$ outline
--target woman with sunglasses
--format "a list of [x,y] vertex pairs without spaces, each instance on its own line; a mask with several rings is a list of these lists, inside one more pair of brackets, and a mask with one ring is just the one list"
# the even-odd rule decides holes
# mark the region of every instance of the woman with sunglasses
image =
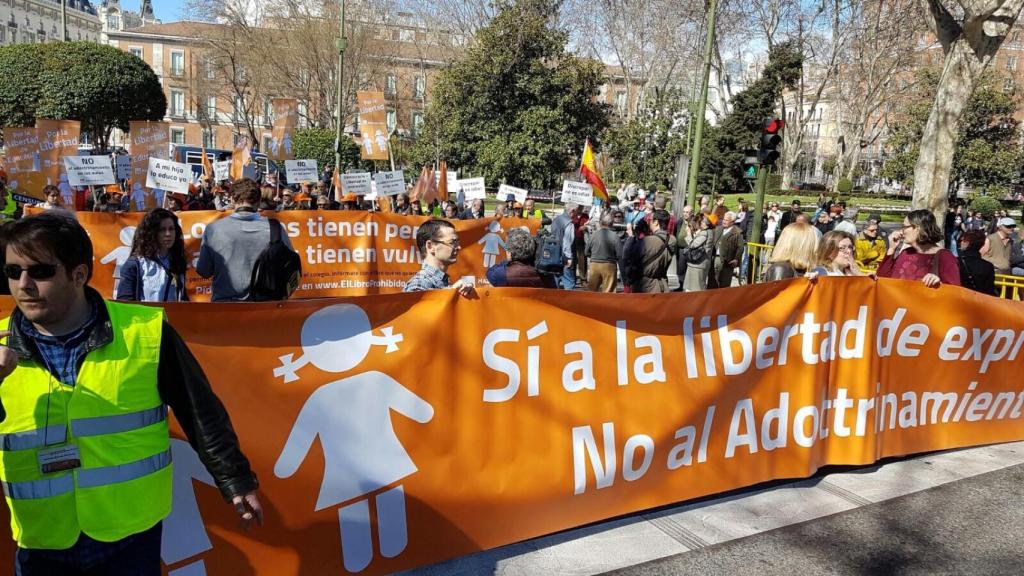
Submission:
[[901,228],[890,235],[890,244],[887,254],[879,266],[877,272],[878,277],[922,281],[927,287],[937,287],[942,284],[962,285],[957,260],[950,251],[939,247],[943,234],[933,214],[927,210],[914,210],[907,215]]
[[185,276],[187,265],[182,232],[177,218],[173,212],[160,208],[146,214],[137,228],[134,237],[131,256],[122,267],[116,295],[117,300],[129,301],[168,302],[188,300]]

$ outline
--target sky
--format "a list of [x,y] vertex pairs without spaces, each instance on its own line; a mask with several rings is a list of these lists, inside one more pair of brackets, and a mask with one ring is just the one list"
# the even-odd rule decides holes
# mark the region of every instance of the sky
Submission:
[[[181,15],[186,0],[153,0],[154,11],[156,16],[164,22],[173,22],[181,19]],[[142,0],[122,0],[121,5],[123,9],[135,11],[137,12]],[[98,4],[98,1],[93,4]]]

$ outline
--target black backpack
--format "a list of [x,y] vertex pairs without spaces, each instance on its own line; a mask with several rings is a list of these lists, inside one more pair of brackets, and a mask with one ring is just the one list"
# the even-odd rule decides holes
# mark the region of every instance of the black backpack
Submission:
[[301,274],[301,259],[298,253],[290,249],[281,240],[281,226],[278,220],[269,218],[270,230],[270,242],[257,259],[252,272],[248,300],[257,302],[266,301],[285,300],[296,290]]
[[[565,263],[562,252],[562,236],[556,233],[556,225],[552,224],[541,228],[537,235],[537,250],[535,260],[535,267],[538,273],[544,275],[562,275]],[[564,226],[560,232],[564,233]]]

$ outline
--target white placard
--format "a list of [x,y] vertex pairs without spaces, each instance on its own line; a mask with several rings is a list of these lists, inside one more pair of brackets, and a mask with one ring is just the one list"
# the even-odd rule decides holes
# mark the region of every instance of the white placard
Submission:
[[509,194],[513,195],[516,202],[523,203],[526,201],[528,194],[527,190],[502,184],[499,188],[497,198],[500,201],[505,201]]
[[371,194],[371,174],[366,172],[358,173],[346,173],[341,175],[342,186],[345,194],[366,195]]
[[117,183],[109,158],[105,156],[63,156],[69,185],[74,186],[106,185]]
[[192,174],[191,166],[188,164],[158,159],[150,157],[147,173],[146,188],[156,188],[166,191],[188,194]]
[[[456,171],[449,171],[447,173],[447,181],[448,193],[452,195],[456,194],[460,191],[458,176]],[[440,178],[441,172],[436,170],[434,171],[435,181],[438,186],[440,185]]]
[[561,196],[561,202],[565,203],[570,202],[582,205],[589,206],[593,204],[593,189],[591,185],[587,183],[566,180],[563,183],[563,188]]
[[312,159],[305,159],[301,160],[285,160],[285,166],[288,182],[292,184],[314,182],[319,179],[319,174],[316,160]]
[[486,199],[485,179],[482,176],[477,178],[471,178],[458,181],[458,185],[461,189],[466,200],[481,199]]
[[119,180],[126,180],[131,178],[131,155],[118,155],[115,157],[116,169],[116,178]]
[[405,193],[406,187],[403,171],[379,172],[373,176],[377,191],[378,196],[393,196]]
[[230,180],[231,161],[229,159],[225,161],[213,162],[214,174],[214,178],[216,182],[222,182],[220,181]]

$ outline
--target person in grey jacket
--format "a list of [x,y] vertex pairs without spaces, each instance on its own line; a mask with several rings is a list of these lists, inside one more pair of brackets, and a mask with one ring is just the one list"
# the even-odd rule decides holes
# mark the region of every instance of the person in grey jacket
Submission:
[[612,229],[615,215],[609,209],[600,215],[600,226],[590,237],[585,249],[585,255],[590,261],[587,282],[587,290],[610,293],[615,291],[617,280],[617,264],[622,255],[622,245],[617,234]]
[[[257,207],[261,201],[261,192],[257,183],[251,179],[245,178],[235,182],[232,188],[236,208],[232,215],[212,223],[205,229],[196,270],[199,275],[205,278],[213,277],[212,290],[212,302],[236,301],[244,301],[248,298],[253,268],[259,256],[270,242],[270,221],[259,214]],[[292,248],[287,232],[282,225],[281,240],[288,248]]]

